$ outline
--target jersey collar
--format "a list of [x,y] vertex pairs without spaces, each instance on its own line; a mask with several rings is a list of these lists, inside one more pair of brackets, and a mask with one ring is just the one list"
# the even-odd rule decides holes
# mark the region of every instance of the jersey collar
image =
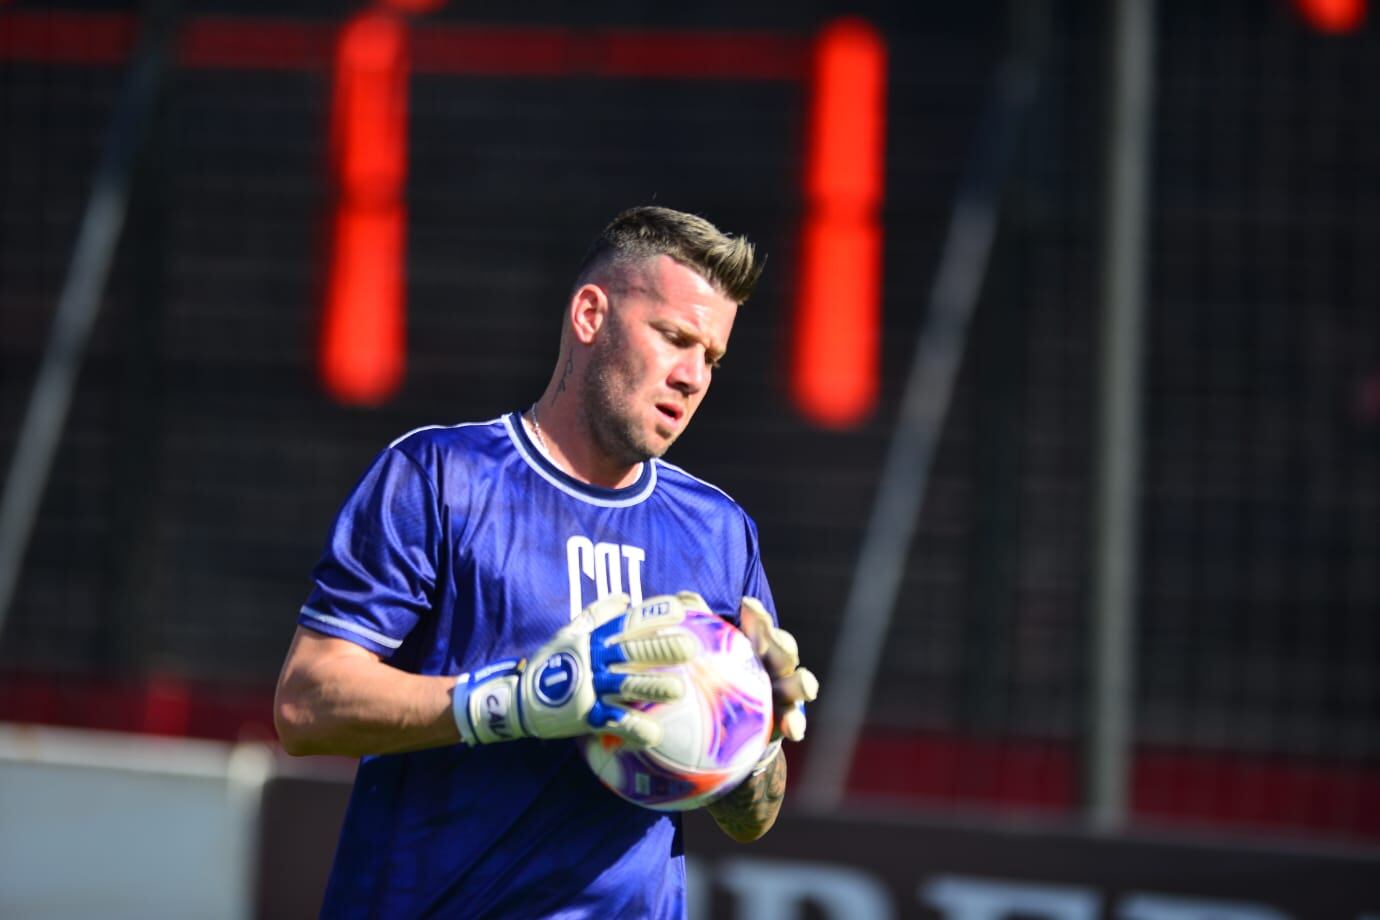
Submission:
[[607,488],[583,482],[570,475],[555,464],[530,438],[518,410],[502,417],[509,436],[522,459],[544,480],[567,495],[589,504],[604,507],[624,507],[639,504],[651,495],[656,485],[656,464],[645,461],[641,463],[638,478],[630,485],[619,488]]

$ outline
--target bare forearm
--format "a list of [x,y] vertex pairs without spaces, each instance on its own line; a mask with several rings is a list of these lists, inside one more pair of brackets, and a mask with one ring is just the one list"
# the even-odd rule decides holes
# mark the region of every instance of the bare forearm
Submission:
[[[450,693],[456,678],[414,675],[391,667],[369,654],[357,654],[333,645],[322,645],[322,638],[298,636],[280,678],[275,706],[275,720],[284,749],[293,755],[328,754],[351,756],[399,752],[456,743],[460,738],[450,711]],[[295,655],[303,644],[307,650]]]
[[746,843],[760,838],[772,827],[779,813],[785,792],[787,772],[785,752],[779,749],[776,757],[761,773],[751,776],[727,796],[708,806],[708,811],[722,830],[737,842]]

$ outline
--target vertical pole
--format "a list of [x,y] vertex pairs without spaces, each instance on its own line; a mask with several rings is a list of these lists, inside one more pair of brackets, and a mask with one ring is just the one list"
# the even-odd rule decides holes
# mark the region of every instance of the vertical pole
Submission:
[[906,562],[966,343],[969,323],[977,305],[997,228],[1002,192],[1019,133],[1034,94],[1035,76],[1025,62],[1007,61],[991,91],[973,151],[960,184],[882,472],[852,580],[820,702],[813,715],[815,733],[802,790],[802,800],[814,810],[836,810],[841,803],[905,573]]
[[174,77],[170,75],[155,98],[143,149],[130,180],[132,192],[124,232],[126,243],[121,257],[127,269],[127,301],[115,319],[120,349],[118,379],[110,389],[107,406],[114,437],[109,457],[113,486],[108,502],[111,526],[104,555],[107,575],[97,628],[90,647],[103,672],[139,676],[148,669],[160,608],[157,518],[162,486],[161,466],[167,386],[163,333],[167,302],[168,229],[173,186],[169,179],[173,150],[174,110],[167,100]]
[[1141,395],[1150,136],[1153,96],[1154,3],[1150,0],[1119,0],[1114,4],[1109,62],[1109,103],[1101,296],[1103,302],[1097,408],[1092,566],[1091,681],[1085,762],[1085,802],[1089,821],[1097,828],[1114,829],[1126,820],[1132,743],[1134,671],[1131,651],[1137,581],[1137,545],[1142,416]]
[[16,450],[0,498],[0,634],[17,589],[21,568],[72,401],[79,372],[125,220],[134,171],[155,112],[175,26],[173,0],[157,0],[147,6],[141,41],[126,73],[93,182],[38,373],[18,435]]

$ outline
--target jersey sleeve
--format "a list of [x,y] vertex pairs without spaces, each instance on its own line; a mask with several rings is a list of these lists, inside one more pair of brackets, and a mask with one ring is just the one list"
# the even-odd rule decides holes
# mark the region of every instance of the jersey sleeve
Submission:
[[380,454],[343,505],[335,521],[325,552],[313,572],[314,586],[298,617],[299,624],[321,633],[353,642],[388,658],[431,607],[443,530],[435,486],[416,462],[394,447]]
[[744,514],[747,545],[747,570],[742,594],[759,600],[772,616],[774,623],[780,624],[769,584],[761,561],[758,534],[755,524],[750,517]]

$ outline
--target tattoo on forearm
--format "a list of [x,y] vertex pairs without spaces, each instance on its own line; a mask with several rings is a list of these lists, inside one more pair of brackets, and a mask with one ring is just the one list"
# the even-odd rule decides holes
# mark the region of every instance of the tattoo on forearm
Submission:
[[709,806],[710,813],[721,828],[734,839],[744,842],[760,837],[772,826],[780,809],[785,793],[787,772],[785,755],[782,751],[761,774],[747,779],[726,797]]

